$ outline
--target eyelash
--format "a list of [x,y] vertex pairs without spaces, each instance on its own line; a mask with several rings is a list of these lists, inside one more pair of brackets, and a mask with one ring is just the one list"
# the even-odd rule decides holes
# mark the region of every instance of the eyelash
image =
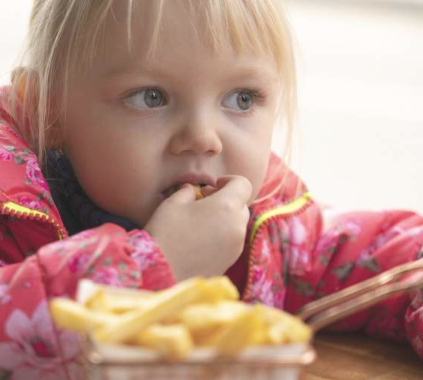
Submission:
[[[241,114],[245,114],[250,113],[254,111],[257,105],[260,106],[266,102],[267,98],[266,94],[261,90],[257,88],[240,88],[234,90],[229,93],[229,95],[239,92],[244,92],[250,95],[253,99],[253,105],[249,109],[241,111],[239,110],[237,111],[235,110],[233,111]],[[165,101],[165,105],[169,103],[168,97],[167,93],[163,90],[159,88],[155,87],[146,87],[142,88],[139,88],[125,92],[120,99],[124,106],[136,111],[141,111],[135,107],[131,106],[127,101],[127,99],[142,91],[150,89],[155,89],[159,90],[163,93]],[[149,108],[150,111],[156,109],[154,108]],[[157,107],[158,108],[162,107]]]
[[251,88],[253,89],[247,88],[240,88],[242,89],[237,89],[231,92],[231,94],[238,92],[245,92],[249,94],[253,99],[253,103],[252,107],[246,110],[242,111],[237,111],[235,112],[243,113],[247,113],[254,112],[256,108],[257,105],[260,106],[264,104],[266,102],[267,98],[264,92],[257,88]]
[[[133,96],[142,91],[151,89],[155,89],[160,91],[163,93],[165,101],[165,106],[168,102],[168,97],[166,92],[160,88],[158,87],[152,86],[148,86],[150,87],[146,87],[138,88],[127,91],[121,95],[120,100],[121,103],[126,107],[130,108],[131,110],[140,111],[138,108],[131,106],[127,100],[128,99]],[[149,109],[154,111],[154,108]]]

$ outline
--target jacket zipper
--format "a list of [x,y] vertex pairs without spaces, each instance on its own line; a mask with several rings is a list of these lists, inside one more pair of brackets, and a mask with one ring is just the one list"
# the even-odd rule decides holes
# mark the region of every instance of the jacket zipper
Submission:
[[45,213],[28,208],[12,202],[0,203],[0,214],[13,216],[18,219],[27,220],[27,219],[32,220],[39,221],[51,224],[55,229],[57,233],[58,239],[61,240],[67,237],[67,233],[61,225],[52,217]]
[[242,298],[244,300],[248,298],[252,290],[252,272],[253,260],[256,254],[257,245],[263,232],[264,228],[268,226],[274,220],[281,217],[285,218],[297,215],[301,213],[311,205],[313,201],[310,193],[307,192],[295,200],[287,204],[270,209],[262,213],[261,215],[254,224],[249,241],[249,251],[247,283]]

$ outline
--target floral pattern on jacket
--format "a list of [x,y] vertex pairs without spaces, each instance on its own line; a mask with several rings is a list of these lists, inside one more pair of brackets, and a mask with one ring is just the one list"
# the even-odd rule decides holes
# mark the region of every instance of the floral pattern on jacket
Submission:
[[[49,298],[60,296],[74,298],[78,281],[83,278],[90,278],[97,282],[111,285],[155,290],[171,286],[175,281],[171,268],[154,240],[145,231],[135,230],[128,233],[118,226],[107,224],[68,238],[34,155],[23,140],[9,127],[0,123],[0,237],[0,378],[17,379],[78,379],[81,369],[77,360],[79,348],[74,335],[56,328],[51,321],[47,305]],[[248,273],[234,280],[246,302],[260,302],[294,312],[309,301],[329,294],[402,263],[423,259],[423,218],[413,212],[401,211],[361,212],[326,215],[313,200],[296,213],[280,215],[265,221],[252,236],[254,224],[265,213],[288,203],[306,191],[300,180],[285,166],[284,171],[289,173],[285,187],[270,198],[252,207],[244,254],[232,268],[232,274],[248,268]],[[371,335],[409,341],[419,355],[423,357],[423,293],[416,293],[394,297],[368,310],[348,318],[332,327],[339,330],[364,330]],[[276,156],[272,156],[269,165],[269,174],[282,164]],[[265,193],[275,184],[271,182],[261,191]]]
[[51,380],[55,380],[62,377],[62,364],[66,363],[67,370],[73,378],[81,377],[81,368],[77,363],[77,359],[80,349],[77,334],[64,330],[56,329],[49,317],[48,305],[46,300],[42,300],[30,316],[20,309],[15,309],[9,316],[5,323],[5,332],[10,340],[4,343],[0,343],[0,367],[3,371],[3,378],[7,378],[8,373],[13,375],[12,379],[25,380],[36,378]]

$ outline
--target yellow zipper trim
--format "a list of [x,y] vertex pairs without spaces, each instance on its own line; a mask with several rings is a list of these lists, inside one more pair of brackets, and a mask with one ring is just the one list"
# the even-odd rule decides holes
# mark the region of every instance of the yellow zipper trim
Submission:
[[[0,201],[0,211],[7,209],[12,211],[16,213],[26,214],[28,216],[32,216],[37,217],[44,218],[44,220],[52,224],[56,228],[59,240],[62,240],[65,236],[60,225],[53,220],[48,214],[35,210],[26,207],[12,202],[8,202],[2,203]],[[19,215],[16,216],[19,218]]]
[[29,214],[30,215],[36,215],[41,217],[45,216],[44,217],[48,219],[50,218],[48,214],[42,213],[42,212],[30,209],[24,206],[22,206],[12,202],[5,202],[7,203],[3,203],[4,208],[7,208],[16,212],[25,213]]
[[312,198],[310,193],[306,192],[300,197],[293,201],[289,203],[270,210],[261,215],[256,221],[252,229],[249,243],[251,245],[259,228],[269,219],[275,216],[290,214],[292,214],[298,211],[306,205]]

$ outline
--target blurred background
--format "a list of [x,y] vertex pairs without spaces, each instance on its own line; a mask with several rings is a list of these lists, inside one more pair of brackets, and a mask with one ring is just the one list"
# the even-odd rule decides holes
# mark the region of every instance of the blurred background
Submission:
[[[298,128],[294,140],[291,165],[303,178],[316,198],[330,205],[347,209],[409,208],[423,212],[423,0],[286,0],[293,29],[297,53],[299,84],[299,111]],[[9,74],[24,38],[31,0],[4,1],[0,1],[0,85],[9,82]],[[274,150],[281,154],[284,146],[283,135],[277,132],[274,141]]]

